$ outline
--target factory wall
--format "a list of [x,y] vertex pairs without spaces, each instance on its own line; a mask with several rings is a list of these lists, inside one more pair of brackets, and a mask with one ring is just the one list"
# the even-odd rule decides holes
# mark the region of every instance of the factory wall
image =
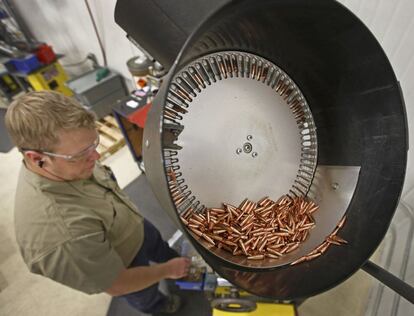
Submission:
[[[103,65],[102,55],[96,35],[84,0],[12,0],[14,5],[37,40],[47,42],[56,52],[66,55],[60,61],[62,65],[75,64],[85,59],[86,55],[91,52],[97,56],[99,63]],[[116,0],[88,0],[93,15],[106,52],[108,65],[111,68],[123,74],[132,89],[132,77],[127,69],[126,62],[129,58],[142,54],[126,37],[125,33],[114,21],[114,12]],[[72,76],[78,75],[92,68],[90,62],[86,62],[80,65],[64,67],[68,74]]]
[[[413,148],[414,132],[414,0],[338,0],[358,16],[369,28],[381,44],[392,64],[397,77],[401,84],[405,99],[410,130],[410,147]],[[93,52],[102,64],[102,57],[84,1],[54,0],[13,0],[34,35],[39,39],[52,45],[57,52],[65,54],[62,64],[76,63],[84,58],[88,52]],[[120,72],[128,79],[132,79],[126,67],[126,60],[141,53],[126,39],[123,30],[115,24],[113,16],[116,0],[88,0],[92,10],[107,53],[108,65],[112,68]],[[409,152],[408,167],[406,181],[404,188],[404,200],[414,206],[414,194],[410,194],[414,186],[414,156]],[[66,68],[70,74],[78,74],[85,70],[86,64],[81,66]]]

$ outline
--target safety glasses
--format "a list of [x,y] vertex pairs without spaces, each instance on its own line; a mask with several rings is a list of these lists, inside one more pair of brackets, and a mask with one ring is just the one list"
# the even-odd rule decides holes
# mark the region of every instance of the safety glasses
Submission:
[[[85,159],[89,157],[95,151],[98,146],[100,142],[99,135],[97,135],[97,137],[93,143],[89,146],[81,151],[75,154],[71,155],[59,154],[45,151],[33,150],[43,154],[49,156],[59,158],[61,158],[69,162],[77,162]],[[20,150],[24,152],[27,151],[31,150],[33,149],[29,149],[23,148]]]

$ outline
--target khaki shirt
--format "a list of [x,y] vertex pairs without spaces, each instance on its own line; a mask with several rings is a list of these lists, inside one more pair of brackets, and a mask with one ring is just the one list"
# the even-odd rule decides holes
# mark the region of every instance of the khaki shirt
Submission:
[[110,287],[122,269],[128,267],[142,245],[144,236],[143,217],[137,212],[137,208],[120,189],[108,170],[98,164],[95,168],[91,179],[66,182],[53,181],[31,172],[23,165],[20,172],[15,201],[15,222],[16,238],[23,258],[31,272],[43,275],[60,283],[89,294],[102,292]]

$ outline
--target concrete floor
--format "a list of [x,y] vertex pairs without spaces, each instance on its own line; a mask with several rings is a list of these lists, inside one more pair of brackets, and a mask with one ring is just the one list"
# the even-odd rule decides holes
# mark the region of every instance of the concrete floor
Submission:
[[[45,278],[29,273],[19,254],[14,235],[13,214],[14,194],[21,157],[15,148],[6,154],[0,154],[0,177],[3,181],[0,189],[0,315],[15,315],[36,316],[41,315],[78,316],[76,315],[101,316],[106,315],[111,299],[108,295],[102,294],[90,296],[60,285]],[[322,316],[327,315],[346,316],[351,315],[355,316],[366,315],[366,310],[370,289],[378,283],[364,272],[360,271],[339,286],[321,295],[308,299],[299,307],[299,316]],[[122,188],[129,183],[138,177],[140,173],[126,146],[105,161],[113,170]]]

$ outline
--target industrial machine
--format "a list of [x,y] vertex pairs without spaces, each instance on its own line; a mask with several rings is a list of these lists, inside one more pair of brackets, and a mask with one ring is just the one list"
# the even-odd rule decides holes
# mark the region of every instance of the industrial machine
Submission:
[[105,67],[99,67],[90,71],[68,81],[67,85],[69,89],[80,102],[89,109],[95,112],[98,118],[102,118],[110,113],[113,106],[118,100],[128,95],[128,91],[123,77],[118,73]]
[[[414,303],[414,289],[368,260],[385,235],[397,205],[404,181],[408,148],[407,123],[402,92],[391,66],[382,48],[362,22],[343,6],[334,0],[192,1],[134,1],[118,0],[114,19],[125,30],[132,41],[139,44],[149,57],[160,62],[169,72],[152,104],[146,123],[143,139],[144,161],[146,174],[160,203],[210,266],[220,275],[233,284],[257,296],[281,300],[303,299],[323,292],[339,284],[361,268],[395,290],[410,301]],[[245,198],[256,202],[265,195],[275,200],[287,193],[291,198],[308,196],[318,203],[320,209],[313,214],[316,226],[294,251],[278,258],[259,256],[261,260],[250,260],[219,248],[187,227],[180,218],[183,214],[206,214],[207,208],[220,208],[224,202],[237,206]],[[319,247],[335,231],[348,244],[319,251]],[[319,255],[307,261],[314,251]],[[140,18],[136,19],[135,12],[140,12]]]

